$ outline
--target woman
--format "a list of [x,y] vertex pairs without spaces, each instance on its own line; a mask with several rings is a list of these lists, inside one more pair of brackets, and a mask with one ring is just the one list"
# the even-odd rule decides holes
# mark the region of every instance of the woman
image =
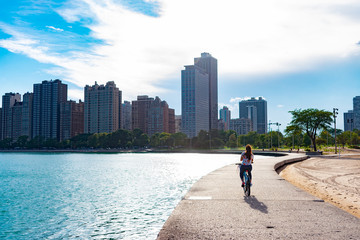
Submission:
[[242,188],[244,185],[243,175],[246,170],[248,170],[249,175],[250,179],[250,183],[251,183],[252,177],[251,170],[252,172],[252,164],[254,160],[254,156],[252,153],[252,149],[250,144],[246,145],[246,151],[241,154],[241,160],[240,158],[241,163],[240,172],[240,176],[242,183]]

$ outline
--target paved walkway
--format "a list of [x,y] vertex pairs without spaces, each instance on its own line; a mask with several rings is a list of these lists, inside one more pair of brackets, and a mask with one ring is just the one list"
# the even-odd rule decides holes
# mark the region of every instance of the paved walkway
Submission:
[[253,168],[253,182],[252,193],[250,197],[244,197],[239,178],[235,165],[230,165],[217,170],[205,176],[195,183],[167,220],[159,234],[157,239],[293,239],[360,239],[360,219],[297,188],[281,178],[274,170],[275,165],[279,166],[284,161],[289,161],[304,155],[290,154],[288,156],[255,161]]

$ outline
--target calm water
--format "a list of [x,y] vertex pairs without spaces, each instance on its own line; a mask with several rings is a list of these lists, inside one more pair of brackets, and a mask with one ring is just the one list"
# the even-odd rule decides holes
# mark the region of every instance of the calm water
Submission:
[[197,154],[40,154],[0,153],[0,239],[101,239],[105,238],[124,239],[155,239],[162,226],[172,211],[194,182],[208,173],[222,166],[239,161],[239,155]]

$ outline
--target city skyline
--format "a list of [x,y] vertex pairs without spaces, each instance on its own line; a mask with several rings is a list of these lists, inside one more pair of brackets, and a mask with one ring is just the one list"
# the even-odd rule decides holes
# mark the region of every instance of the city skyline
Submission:
[[[291,121],[290,110],[313,107],[330,111],[335,107],[339,109],[337,126],[343,130],[343,113],[352,109],[352,98],[360,95],[360,37],[357,33],[360,23],[357,15],[360,4],[355,1],[344,2],[339,0],[317,2],[307,1],[285,4],[281,1],[265,1],[242,3],[231,1],[224,3],[199,0],[191,3],[193,9],[188,9],[188,1],[91,1],[15,1],[2,3],[0,22],[0,95],[10,92],[25,93],[32,88],[32,84],[47,79],[60,79],[69,86],[69,100],[83,99],[83,87],[96,81],[103,82],[114,81],[124,94],[123,100],[132,101],[138,95],[160,96],[174,108],[177,115],[181,114],[181,79],[180,72],[184,63],[190,63],[200,52],[209,52],[218,59],[218,110],[225,106],[231,110],[233,118],[237,118],[238,101],[252,97],[262,97],[268,101],[268,120],[281,123],[280,131]],[[193,24],[198,19],[207,19],[207,24],[200,29]],[[206,11],[201,10],[206,5]]]

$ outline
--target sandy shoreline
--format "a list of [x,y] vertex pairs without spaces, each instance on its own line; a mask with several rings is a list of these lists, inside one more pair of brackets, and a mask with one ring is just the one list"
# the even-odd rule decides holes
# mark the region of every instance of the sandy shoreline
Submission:
[[287,166],[278,174],[282,177],[294,185],[348,212],[360,218],[360,154],[354,155],[341,156],[341,158],[311,158],[302,162],[295,163]]

